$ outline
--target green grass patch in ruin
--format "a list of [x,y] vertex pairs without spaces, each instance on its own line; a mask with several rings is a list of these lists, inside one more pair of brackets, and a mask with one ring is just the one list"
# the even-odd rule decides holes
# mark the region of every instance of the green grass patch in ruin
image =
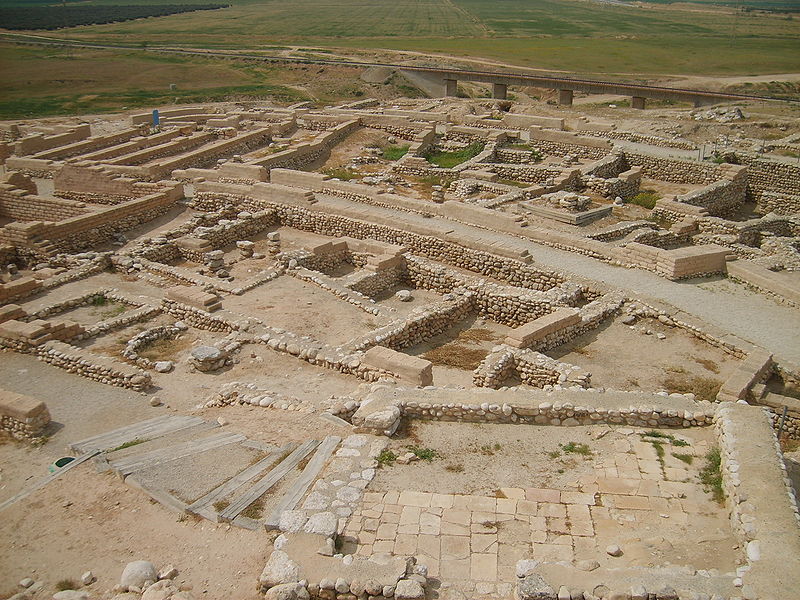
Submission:
[[137,438],[124,443],[116,447],[109,450],[108,452],[114,452],[118,451],[138,445],[150,440],[143,438]]
[[381,156],[385,159],[393,161],[398,160],[406,155],[409,149],[410,145],[390,145],[383,148]]
[[671,453],[671,456],[689,465],[693,464],[693,456],[689,454],[679,453]]
[[385,449],[380,452],[376,458],[376,460],[379,466],[391,466],[395,462],[398,457],[396,453],[388,449]]
[[725,497],[722,483],[721,460],[721,454],[719,448],[714,448],[707,453],[705,457],[705,463],[699,474],[700,480],[707,492],[711,493],[714,500],[719,504],[723,504]]
[[559,446],[565,454],[578,454],[582,456],[592,456],[593,452],[586,443],[579,443],[572,441],[568,443],[563,445],[559,444]]
[[515,187],[524,188],[530,187],[532,184],[528,182],[519,181],[511,179],[498,179],[497,182],[501,184],[515,186]]
[[477,156],[485,148],[485,142],[480,141],[476,141],[463,148],[452,151],[441,151],[433,150],[424,155],[427,161],[441,168],[451,168]]
[[339,179],[343,181],[348,181],[359,178],[360,174],[352,170],[342,167],[337,168],[330,168],[322,169],[322,172],[330,177]]
[[264,507],[264,502],[263,498],[259,498],[242,511],[240,515],[254,520],[258,520],[262,515]]
[[412,445],[407,447],[408,451],[415,455],[418,459],[423,460],[430,462],[435,458],[439,457],[439,454],[435,450],[430,448],[422,447]]
[[654,209],[656,202],[661,196],[656,192],[652,190],[643,190],[626,200],[627,203],[637,205],[647,209]]
[[220,513],[226,509],[230,504],[231,503],[227,500],[219,500],[215,502],[214,501],[213,506],[214,510],[218,513]]

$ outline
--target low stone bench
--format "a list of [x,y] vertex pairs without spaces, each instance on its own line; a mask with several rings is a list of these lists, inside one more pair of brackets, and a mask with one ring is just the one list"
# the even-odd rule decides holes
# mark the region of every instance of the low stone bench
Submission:
[[0,430],[9,434],[16,439],[28,439],[39,437],[50,422],[50,413],[44,402],[33,398],[4,390],[0,390]]
[[526,348],[530,346],[535,342],[558,330],[580,323],[581,319],[578,310],[571,308],[562,308],[538,318],[514,329],[505,340],[504,343],[515,348]]
[[383,346],[374,346],[366,351],[362,359],[362,364],[391,372],[396,375],[402,380],[417,386],[428,386],[433,384],[432,365],[430,361],[402,353]]
[[741,399],[745,399],[752,386],[762,381],[770,370],[773,364],[772,355],[763,350],[754,350],[748,356],[737,368],[733,373],[723,384],[717,396],[718,402],[729,401],[734,402]]
[[177,286],[167,289],[167,298],[176,302],[190,306],[208,312],[212,312],[221,308],[221,300],[217,295],[184,286]]

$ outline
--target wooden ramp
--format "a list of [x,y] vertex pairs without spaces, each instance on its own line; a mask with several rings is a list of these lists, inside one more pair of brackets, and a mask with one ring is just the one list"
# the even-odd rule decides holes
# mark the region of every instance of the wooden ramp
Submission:
[[170,510],[194,514],[215,522],[227,522],[250,529],[277,528],[284,511],[294,510],[318,477],[342,440],[335,436],[279,447],[248,439],[242,434],[222,430],[217,423],[203,421],[200,417],[168,415],[137,423],[72,443],[70,447],[81,455],[80,462],[94,456],[97,469],[114,471],[130,485],[141,490]]
[[131,442],[151,439],[159,437],[198,425],[204,422],[202,418],[193,416],[183,416],[165,415],[81,440],[70,444],[68,447],[80,455],[94,450],[101,451],[109,450]]

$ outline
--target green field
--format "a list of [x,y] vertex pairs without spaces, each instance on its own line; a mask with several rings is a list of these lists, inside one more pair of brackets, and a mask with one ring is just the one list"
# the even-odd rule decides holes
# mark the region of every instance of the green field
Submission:
[[[517,65],[589,73],[682,74],[740,74],[794,72],[800,67],[800,16],[754,12],[745,13],[706,4],[643,4],[624,7],[586,0],[316,0],[230,0],[231,8],[205,13],[190,13],[112,24],[71,28],[57,32],[72,39],[120,43],[141,42],[214,48],[253,48],[291,44],[341,48],[409,50],[497,60]],[[125,0],[129,2],[153,3],[157,0]],[[114,0],[91,0],[106,5]]]
[[[737,11],[721,5],[730,0],[702,0],[694,4],[642,3],[626,6],[587,0],[262,0],[225,0],[231,8],[56,30],[45,35],[80,42],[103,42],[138,47],[169,46],[280,51],[294,48],[293,57],[354,52],[366,60],[392,61],[398,58],[381,50],[414,51],[476,60],[469,67],[496,69],[489,61],[591,76],[641,80],[666,75],[757,75],[800,72],[800,14]],[[5,88],[0,101],[1,115],[59,114],[146,105],[160,101],[193,101],[264,95],[283,100],[306,99],[329,101],[383,92],[375,88],[365,88],[352,70],[332,78],[322,71],[285,66],[266,67],[215,59],[193,59],[131,51],[95,51],[31,49],[7,45],[0,48]],[[161,0],[82,0],[81,5],[159,4]],[[750,0],[742,5],[770,7],[797,0]],[[5,5],[43,6],[51,0],[8,0]],[[395,82],[385,90],[388,98],[403,92],[404,82]],[[177,83],[178,93],[168,94],[168,83]],[[172,3],[195,3],[199,0],[168,0]],[[433,62],[437,59],[418,57],[417,63]]]
[[266,100],[287,103],[310,100],[326,103],[344,100],[353,100],[377,92],[385,97],[395,97],[403,94],[403,90],[391,83],[375,91],[359,80],[357,70],[335,67],[320,75],[314,67],[302,65],[269,65],[128,51],[25,47],[0,44],[0,71],[4,76],[4,88],[0,98],[0,119],[7,119],[104,112],[126,108],[161,106],[180,103],[232,100]]

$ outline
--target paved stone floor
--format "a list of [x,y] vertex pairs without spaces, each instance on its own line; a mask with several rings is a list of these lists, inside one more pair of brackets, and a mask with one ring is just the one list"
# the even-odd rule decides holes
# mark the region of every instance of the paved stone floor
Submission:
[[[575,482],[574,489],[500,488],[494,497],[399,490],[365,493],[362,504],[347,522],[344,535],[357,542],[356,554],[388,553],[414,556],[428,567],[429,575],[465,591],[502,597],[510,596],[516,562],[527,557],[549,562],[598,559],[617,560],[617,566],[658,564],[661,555],[657,548],[646,548],[654,535],[671,549],[691,541],[692,531],[729,530],[725,513],[702,488],[696,476],[709,443],[695,440],[688,446],[673,446],[668,439],[663,442],[662,464],[654,445],[632,430],[622,430],[628,433],[613,441],[615,451],[595,460],[596,470]],[[626,550],[624,558],[612,559],[605,552],[606,545],[618,543]],[[735,544],[732,534],[718,534],[720,543]],[[677,564],[682,554],[680,548],[667,557]],[[682,461],[671,455],[675,453],[693,456]],[[648,535],[647,545],[641,542]]]

